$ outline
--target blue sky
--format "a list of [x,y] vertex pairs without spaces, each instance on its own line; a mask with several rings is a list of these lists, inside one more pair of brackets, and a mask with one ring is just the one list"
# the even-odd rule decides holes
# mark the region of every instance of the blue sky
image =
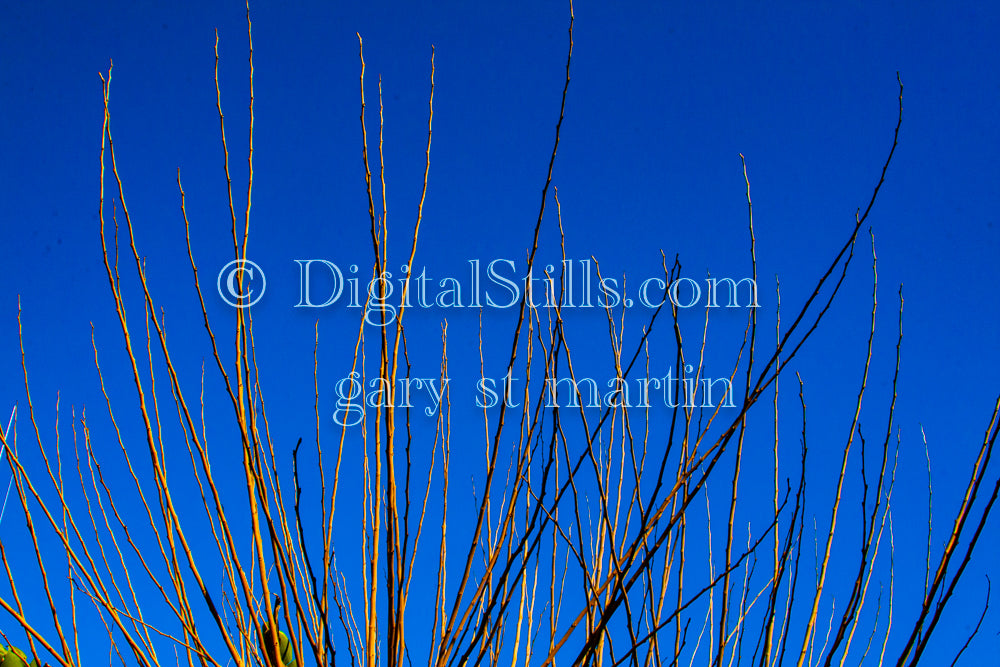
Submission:
[[[898,524],[926,521],[926,475],[920,426],[926,431],[935,478],[936,544],[940,544],[998,391],[1000,243],[996,201],[999,85],[992,73],[1000,13],[981,3],[718,3],[672,7],[651,3],[578,3],[571,89],[552,183],[559,188],[569,257],[599,259],[603,272],[637,280],[657,274],[661,252],[679,256],[692,275],[744,276],[748,273],[745,194],[740,152],[746,157],[754,205],[762,326],[773,331],[775,275],[788,313],[802,302],[849,232],[857,208],[866,205],[892,140],[900,75],[905,87],[901,141],[870,222],[878,249],[880,310],[870,391],[872,431],[883,430],[894,353],[898,286],[905,290],[904,343],[896,424],[901,431]],[[254,3],[255,180],[249,256],[268,273],[268,294],[254,312],[264,344],[263,371],[273,374],[289,440],[312,411],[311,353],[316,319],[324,341],[320,367],[331,387],[348,362],[335,352],[353,334],[357,312],[338,307],[310,313],[293,307],[298,298],[297,257],[367,266],[371,255],[360,151],[357,35],[364,37],[370,114],[382,79],[390,223],[401,254],[415,215],[423,168],[431,45],[436,51],[435,125],[430,184],[417,263],[435,276],[466,276],[469,259],[509,258],[520,266],[533,229],[564,78],[568,8],[565,3],[377,3]],[[4,131],[0,176],[5,202],[0,222],[0,373],[0,416],[22,399],[16,317],[20,295],[36,404],[51,425],[56,390],[63,405],[102,407],[93,367],[89,323],[110,359],[121,352],[97,237],[102,73],[114,61],[111,108],[118,158],[140,244],[169,321],[198,337],[175,178],[180,168],[199,261],[209,277],[231,259],[213,80],[213,43],[218,29],[223,100],[238,196],[244,192],[248,53],[244,10],[238,3],[36,3],[8,4],[0,21],[0,114]],[[837,463],[863,360],[871,282],[867,224],[845,290],[795,366],[807,383],[816,467]],[[413,312],[414,340],[435,350],[441,316],[449,319],[456,377],[475,382],[477,315],[471,310]],[[984,571],[999,542],[995,524],[984,537],[946,633],[963,634],[978,615]],[[179,356],[196,383],[204,347],[179,335]],[[995,656],[997,620],[991,613],[973,649]],[[483,314],[486,330],[508,335],[511,310]],[[551,207],[541,253],[546,262],[559,259]],[[721,331],[740,331],[742,314],[720,314]],[[579,315],[583,327],[602,324],[597,310]],[[579,343],[601,373],[596,344]],[[220,319],[229,313],[220,299],[208,307]],[[909,541],[897,549],[922,548],[920,531]],[[435,355],[429,355],[425,373],[437,373]]]

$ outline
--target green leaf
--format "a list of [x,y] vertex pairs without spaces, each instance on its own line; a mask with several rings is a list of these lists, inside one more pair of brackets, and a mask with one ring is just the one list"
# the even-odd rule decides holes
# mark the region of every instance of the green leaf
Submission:
[[5,653],[0,658],[0,667],[27,667],[27,657],[21,650],[14,647],[11,647],[3,652]]
[[[277,642],[279,651],[280,665],[274,665],[273,648],[274,637],[273,632],[269,626],[265,623],[263,627],[263,632],[261,644],[261,649],[268,667],[297,667],[294,648],[287,635],[282,631],[278,632]],[[8,667],[1,663],[0,663],[0,667]]]

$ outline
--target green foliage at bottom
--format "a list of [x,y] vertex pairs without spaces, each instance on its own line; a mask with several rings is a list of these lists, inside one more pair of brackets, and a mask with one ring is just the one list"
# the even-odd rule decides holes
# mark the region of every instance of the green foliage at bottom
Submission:
[[[274,636],[271,628],[266,624],[264,624],[261,645],[261,649],[268,667],[297,667],[293,645],[286,634],[282,631],[278,631],[277,643],[279,651],[280,665],[274,665],[273,648]],[[0,667],[8,667],[1,662],[0,661]]]
[[22,651],[15,647],[4,647],[0,644],[0,667],[39,667],[39,663],[36,659],[29,664],[27,655]]

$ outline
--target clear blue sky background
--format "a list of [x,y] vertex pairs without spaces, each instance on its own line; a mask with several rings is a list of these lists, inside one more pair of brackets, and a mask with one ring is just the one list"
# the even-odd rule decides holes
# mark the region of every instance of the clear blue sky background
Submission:
[[[786,314],[800,304],[849,232],[857,208],[866,204],[890,145],[896,117],[898,70],[905,86],[903,124],[896,156],[870,220],[878,248],[880,317],[869,399],[882,408],[889,401],[899,283],[905,292],[903,359],[896,421],[902,435],[896,547],[922,569],[922,528],[903,539],[901,526],[926,522],[926,475],[920,425],[927,433],[935,479],[936,547],[944,538],[957,496],[1000,388],[998,166],[996,47],[999,12],[983,3],[729,3],[667,8],[654,3],[577,3],[573,77],[553,183],[559,188],[570,257],[598,257],[603,271],[639,279],[657,274],[661,250],[680,256],[691,275],[745,276],[749,272],[743,175],[738,154],[746,155],[754,202],[762,323],[770,333],[775,314],[774,277],[780,277]],[[375,111],[377,75],[383,85],[390,216],[397,240],[409,234],[422,177],[431,44],[436,48],[435,135],[420,258],[431,275],[465,276],[468,258],[523,260],[536,214],[564,77],[568,9],[566,3],[362,3],[262,2],[253,5],[255,69],[255,188],[249,256],[268,272],[268,295],[256,310],[265,372],[274,374],[275,410],[286,411],[281,437],[310,436],[312,342],[317,315],[325,343],[320,369],[330,386],[350,361],[335,351],[353,335],[357,312],[338,307],[319,313],[297,310],[297,257],[368,266],[370,250],[360,150],[357,32],[365,39],[370,111]],[[0,116],[3,132],[0,172],[0,416],[22,397],[15,315],[20,294],[36,403],[49,425],[57,389],[64,408],[84,405],[101,414],[89,337],[91,321],[112,368],[121,354],[98,239],[99,156],[102,114],[100,73],[113,58],[112,112],[119,162],[140,244],[169,321],[198,336],[174,176],[181,168],[199,261],[209,285],[230,254],[213,79],[213,30],[219,29],[223,98],[238,197],[244,193],[248,55],[244,11],[239,3],[37,3],[7,3],[0,13]],[[816,467],[838,463],[863,360],[871,279],[867,227],[846,290],[796,366],[807,383]],[[441,316],[448,315],[462,388],[475,382],[477,315],[469,311],[414,313],[415,339],[434,346]],[[986,534],[941,639],[964,634],[975,623],[998,530]],[[968,664],[983,664],[998,649],[997,614],[989,614]],[[195,384],[204,348],[178,336],[180,355]],[[486,314],[487,331],[507,336],[513,311]],[[550,208],[545,260],[558,258]],[[884,410],[872,412],[870,432],[884,432]],[[434,354],[416,374],[437,374]],[[209,308],[221,319],[229,312],[218,299]],[[796,424],[790,423],[788,444],[794,454]],[[923,569],[906,572],[918,589]],[[471,404],[470,390],[454,398]]]

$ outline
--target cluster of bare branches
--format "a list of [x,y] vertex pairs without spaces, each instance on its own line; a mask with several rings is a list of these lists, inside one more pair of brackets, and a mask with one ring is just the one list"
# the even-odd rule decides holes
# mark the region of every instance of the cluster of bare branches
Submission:
[[[20,517],[6,514],[0,552],[9,585],[0,595],[6,644],[23,643],[25,657],[62,666],[91,664],[100,645],[112,663],[143,665],[402,665],[426,658],[429,665],[518,664],[556,665],[918,664],[966,570],[1000,489],[989,466],[999,427],[1000,398],[991,414],[950,534],[941,549],[928,548],[920,609],[895,609],[892,502],[900,440],[894,415],[902,336],[902,291],[892,391],[874,442],[860,427],[876,330],[878,274],[872,235],[872,296],[866,358],[856,363],[858,399],[846,422],[830,503],[811,506],[822,493],[806,493],[808,442],[806,384],[796,377],[798,456],[780,454],[779,381],[828,312],[842,285],[896,147],[902,115],[902,93],[892,145],[870,200],[854,219],[842,245],[792,318],[775,317],[771,336],[753,308],[732,351],[728,386],[746,385],[734,408],[697,407],[705,370],[709,309],[692,344],[675,305],[666,301],[635,331],[622,310],[606,309],[607,348],[618,383],[598,411],[588,410],[578,382],[581,338],[563,319],[562,307],[539,308],[522,297],[509,342],[506,371],[527,379],[516,398],[482,414],[484,452],[473,503],[460,497],[471,523],[448,533],[456,492],[451,487],[451,401],[446,389],[433,429],[417,429],[395,394],[411,369],[404,323],[407,282],[393,320],[358,324],[353,350],[341,351],[365,385],[374,380],[385,392],[355,428],[342,427],[333,445],[321,439],[318,356],[313,359],[316,423],[308,476],[300,474],[301,439],[291,454],[273,435],[256,355],[252,309],[236,309],[233,347],[221,343],[203,293],[179,171],[177,181],[193,281],[217,379],[233,412],[206,417],[204,368],[197,397],[170,352],[165,317],[149,287],[117,162],[110,118],[111,69],[103,79],[100,218],[103,258],[133,392],[122,398],[107,389],[96,342],[94,358],[111,428],[93,428],[85,413],[71,415],[72,448],[41,434],[22,341],[24,405],[33,438],[18,444],[16,421],[0,434]],[[385,302],[384,270],[390,265],[380,91],[376,140],[369,132],[364,54],[360,48],[361,139],[373,256],[371,275]],[[217,39],[215,79],[234,258],[247,260],[253,180],[253,52],[250,48],[250,128],[245,210],[236,207],[219,79]],[[552,206],[566,259],[562,214],[552,180],[569,89],[573,42],[571,11],[565,85],[527,262],[530,271]],[[630,380],[651,378],[651,367],[666,357],[680,370],[677,405],[665,414],[625,399]],[[767,430],[772,467],[766,498],[741,478],[747,442]],[[342,473],[363,478],[360,516],[352,533],[334,530]],[[407,263],[415,260],[429,178],[434,104],[434,62],[431,56],[425,169]],[[749,179],[745,165],[750,267],[758,277]],[[344,572],[337,566],[337,548],[363,554],[361,570]],[[682,276],[680,261],[661,259],[667,288]],[[447,324],[441,328],[440,379],[448,378]],[[13,538],[32,559],[11,564],[8,548]],[[499,342],[479,336],[480,359]],[[830,517],[818,534],[809,532],[816,516]],[[231,449],[209,448],[222,431]],[[80,635],[96,619],[105,633]],[[836,566],[835,544],[848,543]],[[104,474],[110,456],[119,474]],[[955,642],[960,655],[971,635]],[[860,472],[860,487],[845,483]]]

